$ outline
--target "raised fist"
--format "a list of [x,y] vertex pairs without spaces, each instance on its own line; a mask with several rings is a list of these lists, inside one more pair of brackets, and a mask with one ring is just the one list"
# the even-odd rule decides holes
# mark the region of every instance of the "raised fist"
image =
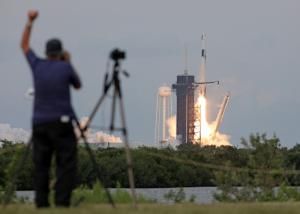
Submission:
[[38,11],[36,10],[32,10],[28,11],[28,17],[31,22],[35,20],[38,16]]

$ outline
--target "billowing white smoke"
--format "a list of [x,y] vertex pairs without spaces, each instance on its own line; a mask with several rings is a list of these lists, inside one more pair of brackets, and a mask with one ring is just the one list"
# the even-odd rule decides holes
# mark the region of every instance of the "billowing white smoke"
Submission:
[[[31,134],[30,131],[27,131],[21,128],[14,128],[9,124],[0,124],[0,143],[2,139],[3,140],[6,140],[18,143],[21,142],[27,142],[29,139]],[[113,135],[108,134],[103,132],[95,131],[91,129],[90,128],[87,132],[87,136],[89,144],[90,143],[122,143],[122,142],[121,138]],[[82,124],[86,123],[87,119],[88,118],[84,118],[81,120],[81,124]],[[76,130],[76,133],[79,134],[78,130]]]
[[29,140],[30,136],[30,132],[25,130],[21,128],[14,128],[9,124],[0,124],[0,141],[2,140],[6,140],[14,142],[26,142]]
[[[201,145],[203,146],[208,145],[214,145],[218,147],[221,146],[232,146],[230,142],[230,136],[225,134],[223,134],[218,131],[213,135],[210,131],[214,129],[216,122],[215,120],[214,122],[210,123],[207,124],[207,128],[209,132],[207,136],[203,136],[201,141]],[[167,122],[170,139],[171,139],[174,145],[176,142],[176,117],[175,115],[168,118]]]
[[225,134],[219,133],[221,132],[216,132],[215,137],[205,145],[214,145],[218,147],[221,146],[232,146],[232,144],[230,142],[230,136]]
[[122,142],[121,138],[116,136],[112,135],[99,131],[88,130],[88,142],[91,143],[122,143]]
[[212,122],[213,123],[208,122],[207,117],[207,101],[205,96],[201,94],[200,94],[196,102],[195,107],[195,116],[194,129],[195,133],[194,138],[195,142],[201,145],[212,145],[219,146],[226,145],[231,145],[229,141],[230,137],[227,135],[219,133],[217,125],[218,117],[217,117],[216,121]]
[[[122,143],[122,141],[120,137],[108,134],[101,131],[96,131],[92,129],[88,129],[86,132],[87,139],[89,143]],[[88,119],[87,117],[83,117],[82,119],[81,117],[80,123],[82,127],[85,125]],[[76,130],[77,135],[79,136],[79,130]]]
[[232,146],[232,144],[230,142],[230,136],[226,134],[221,133],[218,131],[215,132],[215,134],[210,131],[213,130],[214,130],[216,125],[216,121],[215,121],[211,123],[208,123],[208,128],[209,132],[210,132],[208,136],[204,136],[201,141],[201,145],[205,146],[206,145],[213,145],[218,147],[221,146]]
[[176,115],[174,115],[172,116],[167,119],[167,123],[168,129],[169,137],[174,140],[175,138],[176,140]]

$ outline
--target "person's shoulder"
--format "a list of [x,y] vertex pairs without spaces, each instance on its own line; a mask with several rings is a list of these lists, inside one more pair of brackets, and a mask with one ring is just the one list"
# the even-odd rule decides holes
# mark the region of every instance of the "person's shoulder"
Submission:
[[44,60],[50,63],[55,64],[60,67],[65,68],[69,67],[70,66],[69,63],[62,60],[54,60],[50,59],[46,59]]
[[70,63],[66,61],[62,60],[59,60],[60,65],[64,67],[65,68],[70,69],[72,67]]
[[29,48],[27,52],[25,54],[27,57],[39,59],[39,57],[38,57],[33,49]]
[[38,63],[39,64],[42,60],[42,59],[36,55],[34,51],[31,49],[29,49],[28,52],[25,53],[27,59],[32,69],[35,69]]
[[65,71],[67,72],[71,72],[73,71],[73,67],[72,66],[69,62],[61,60],[59,60],[55,62],[60,69]]

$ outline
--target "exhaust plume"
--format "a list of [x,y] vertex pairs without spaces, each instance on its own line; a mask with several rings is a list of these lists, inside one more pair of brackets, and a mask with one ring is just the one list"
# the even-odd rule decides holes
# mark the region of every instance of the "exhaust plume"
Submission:
[[[87,139],[89,143],[122,143],[122,141],[120,137],[105,133],[105,132],[100,131],[96,131],[92,129],[89,128],[86,132]],[[82,119],[81,117],[80,123],[81,127],[84,127],[88,120],[88,117],[83,117]],[[80,132],[77,127],[75,130],[77,137],[81,136],[80,135]]]
[[195,143],[197,143],[203,146],[204,145],[211,145],[220,146],[224,145],[228,146],[231,145],[229,141],[231,137],[225,134],[221,134],[218,130],[215,129],[218,123],[218,119],[210,124],[207,120],[207,111],[206,113],[207,105],[207,101],[205,97],[201,94],[200,94],[196,102],[195,107],[195,127],[194,131],[195,133],[194,137]]
[[0,141],[2,140],[6,140],[14,142],[26,142],[29,140],[30,136],[30,132],[25,130],[21,128],[14,128],[9,124],[0,124]]
[[176,139],[176,115],[174,115],[170,117],[167,120],[167,124],[169,136],[172,140]]

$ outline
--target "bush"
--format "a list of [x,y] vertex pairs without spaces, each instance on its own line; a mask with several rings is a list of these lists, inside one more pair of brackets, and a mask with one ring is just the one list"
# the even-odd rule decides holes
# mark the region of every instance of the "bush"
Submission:
[[[76,189],[73,193],[72,200],[71,204],[74,206],[78,206],[81,202],[90,204],[107,203],[109,202],[107,195],[104,188],[102,186],[99,182],[97,182],[93,185],[92,189],[85,187],[87,186],[82,186]],[[133,201],[132,197],[126,190],[122,190],[120,184],[118,184],[115,192],[110,191],[112,197],[114,202],[117,203],[130,203]],[[139,195],[136,200],[140,203],[150,203],[154,202],[153,200],[149,200],[145,198],[141,195]]]

